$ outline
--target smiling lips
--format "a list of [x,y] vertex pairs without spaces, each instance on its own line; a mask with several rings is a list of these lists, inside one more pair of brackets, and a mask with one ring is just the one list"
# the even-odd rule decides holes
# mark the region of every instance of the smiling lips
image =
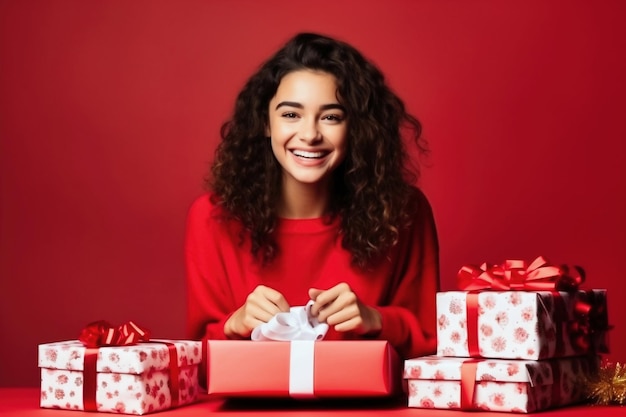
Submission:
[[328,154],[328,152],[324,152],[320,151],[316,152],[312,152],[300,150],[292,150],[291,152],[297,157],[309,159],[318,159],[322,158]]

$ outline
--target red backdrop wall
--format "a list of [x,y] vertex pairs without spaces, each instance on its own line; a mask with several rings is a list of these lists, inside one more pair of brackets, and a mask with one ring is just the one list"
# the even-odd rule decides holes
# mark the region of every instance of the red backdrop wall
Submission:
[[619,1],[542,0],[490,1],[389,0],[378,2],[320,0],[309,4],[269,0],[203,1],[126,0],[0,1],[0,386],[34,386],[39,383],[36,348],[39,343],[75,338],[86,323],[101,318],[117,324],[132,319],[151,329],[155,337],[184,338],[184,291],[183,232],[187,207],[201,191],[201,182],[217,142],[220,123],[228,116],[236,92],[258,63],[298,30],[320,31],[352,42],[384,70],[392,87],[404,97],[408,107],[420,118],[433,151],[421,181],[433,205],[440,234],[443,289],[454,289],[457,270],[465,263],[545,256],[556,263],[578,263],[587,269],[587,287],[608,288],[612,330],[613,359],[626,360],[626,339],[619,319],[621,298],[626,296],[623,261],[626,250],[626,99],[626,27],[622,24],[626,3]]

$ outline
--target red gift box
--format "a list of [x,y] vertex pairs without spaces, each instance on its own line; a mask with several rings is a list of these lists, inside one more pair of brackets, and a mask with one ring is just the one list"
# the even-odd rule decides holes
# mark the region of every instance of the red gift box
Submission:
[[208,340],[207,345],[207,390],[210,395],[226,397],[294,397],[298,398],[347,397],[384,397],[399,393],[401,385],[401,363],[398,355],[387,341],[371,341],[367,340],[353,341],[246,341]]

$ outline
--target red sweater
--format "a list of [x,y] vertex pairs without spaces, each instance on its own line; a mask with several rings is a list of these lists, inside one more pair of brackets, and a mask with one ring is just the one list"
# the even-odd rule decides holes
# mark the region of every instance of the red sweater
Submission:
[[[435,296],[439,283],[438,245],[435,225],[430,205],[423,194],[417,193],[419,211],[415,215],[412,227],[401,235],[399,243],[390,252],[388,258],[371,270],[364,272],[350,265],[350,253],[341,247],[341,240],[336,238],[339,220],[327,225],[320,219],[279,219],[275,236],[279,250],[278,255],[267,267],[261,267],[253,261],[248,238],[240,245],[239,226],[237,222],[218,219],[208,196],[204,194],[194,202],[189,211],[186,238],[187,295],[188,307],[187,316],[188,338],[225,339],[224,325],[229,316],[245,302],[247,296],[260,284],[273,288],[283,294],[290,306],[300,306],[308,303],[308,288],[327,289],[345,281],[362,302],[378,309],[382,319],[382,330],[375,338],[389,341],[405,359],[432,353],[436,351],[436,323]],[[324,339],[356,339],[356,334],[336,332],[331,328]]]

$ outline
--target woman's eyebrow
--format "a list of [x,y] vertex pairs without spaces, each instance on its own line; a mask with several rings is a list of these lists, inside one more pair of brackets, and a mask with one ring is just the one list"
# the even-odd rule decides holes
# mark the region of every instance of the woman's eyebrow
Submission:
[[277,110],[278,109],[281,107],[285,106],[299,108],[301,109],[305,107],[300,103],[296,102],[284,101],[277,104],[275,109]]
[[[293,107],[301,109],[305,108],[304,107],[301,103],[288,101],[285,101],[278,103],[275,108],[275,110],[279,109],[281,107]],[[325,110],[334,109],[345,110],[343,106],[341,104],[337,103],[330,103],[332,104],[327,104],[320,106],[320,110],[325,111]]]
[[338,103],[333,103],[331,104],[327,104],[320,106],[320,110],[325,111],[325,110],[336,109],[340,110],[345,111],[345,107]]

